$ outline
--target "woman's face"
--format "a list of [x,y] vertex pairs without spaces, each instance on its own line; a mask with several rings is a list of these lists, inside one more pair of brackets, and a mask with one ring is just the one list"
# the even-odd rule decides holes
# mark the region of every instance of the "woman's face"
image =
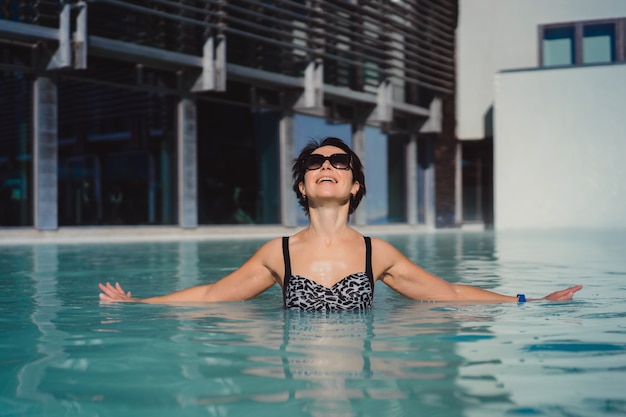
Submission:
[[300,192],[310,200],[317,198],[340,198],[349,200],[350,196],[355,194],[359,189],[359,182],[353,182],[353,174],[351,168],[350,156],[340,148],[332,146],[323,146],[312,152],[305,162],[305,170],[304,181],[299,184]]

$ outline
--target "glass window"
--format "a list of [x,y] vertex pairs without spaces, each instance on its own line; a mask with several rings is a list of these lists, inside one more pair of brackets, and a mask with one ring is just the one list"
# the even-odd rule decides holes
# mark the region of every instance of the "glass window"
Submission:
[[32,206],[32,78],[23,73],[0,72],[0,125],[2,133],[0,137],[0,226],[33,226]]
[[379,129],[374,127],[366,126],[364,130],[365,142],[365,154],[363,160],[367,192],[365,198],[367,202],[367,215],[366,213],[367,224],[380,224],[389,222],[388,191],[387,175],[388,169],[387,144],[387,135]]
[[279,153],[280,122],[282,115],[278,112],[259,109],[253,113],[254,132],[258,164],[257,175],[259,179],[258,202],[257,201],[256,218],[257,223],[268,224],[279,224],[281,221],[280,192],[281,194],[280,181],[280,162]]
[[423,224],[426,222],[427,200],[427,194],[432,193],[434,185],[432,182],[434,167],[434,146],[432,138],[420,138],[418,142],[418,152],[417,156],[418,168],[417,172],[418,178],[418,223]]
[[402,223],[406,222],[406,178],[405,145],[407,137],[399,135],[397,136],[389,137],[387,150],[388,166],[387,174],[388,192],[389,216],[389,222],[396,223]]
[[544,66],[552,66],[571,65],[575,63],[575,45],[574,40],[575,34],[574,27],[562,27],[558,28],[548,28],[544,29],[542,50],[543,52],[542,61]]
[[615,59],[615,29],[613,24],[604,24],[602,25],[588,25],[584,27],[583,34],[583,42],[582,46],[583,58],[583,63],[600,63],[613,62]]
[[280,224],[280,191],[279,132],[280,113],[262,109],[255,109],[245,106],[198,101],[198,218],[199,224]]
[[478,222],[489,226],[493,225],[493,140],[489,138],[488,139],[475,141],[470,140],[461,142],[462,190],[462,218],[464,222]]
[[[176,98],[168,95],[94,83],[86,78],[82,80],[74,79],[61,79],[59,83],[58,202],[59,225],[112,225],[175,224],[177,211],[176,170]],[[91,70],[98,75],[98,65],[91,63]]]

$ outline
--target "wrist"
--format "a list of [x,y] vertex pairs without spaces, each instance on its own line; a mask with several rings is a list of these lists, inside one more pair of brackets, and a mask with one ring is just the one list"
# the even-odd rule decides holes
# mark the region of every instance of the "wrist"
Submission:
[[527,301],[525,294],[517,294],[517,302],[519,303],[523,303]]

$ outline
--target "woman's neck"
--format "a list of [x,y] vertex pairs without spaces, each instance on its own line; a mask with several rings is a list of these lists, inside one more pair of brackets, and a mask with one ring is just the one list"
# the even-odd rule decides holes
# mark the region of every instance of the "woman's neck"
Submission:
[[347,208],[340,207],[339,209],[323,209],[325,208],[312,209],[309,211],[310,223],[308,229],[313,235],[323,238],[327,242],[332,241],[334,238],[342,235],[349,231],[354,230],[347,225],[348,217],[348,212]]

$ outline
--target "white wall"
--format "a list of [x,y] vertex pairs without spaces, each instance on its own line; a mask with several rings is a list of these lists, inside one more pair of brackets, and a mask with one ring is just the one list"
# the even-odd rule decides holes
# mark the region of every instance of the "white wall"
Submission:
[[495,84],[494,199],[495,228],[500,229],[545,228],[599,228],[626,227],[626,64],[505,72],[497,75]]
[[538,25],[550,23],[620,17],[626,17],[626,0],[460,0],[459,25],[457,32],[457,136],[461,139],[481,139],[491,134],[485,131],[485,117],[493,103],[494,90],[493,85],[494,75],[501,70],[505,69],[538,67]]

